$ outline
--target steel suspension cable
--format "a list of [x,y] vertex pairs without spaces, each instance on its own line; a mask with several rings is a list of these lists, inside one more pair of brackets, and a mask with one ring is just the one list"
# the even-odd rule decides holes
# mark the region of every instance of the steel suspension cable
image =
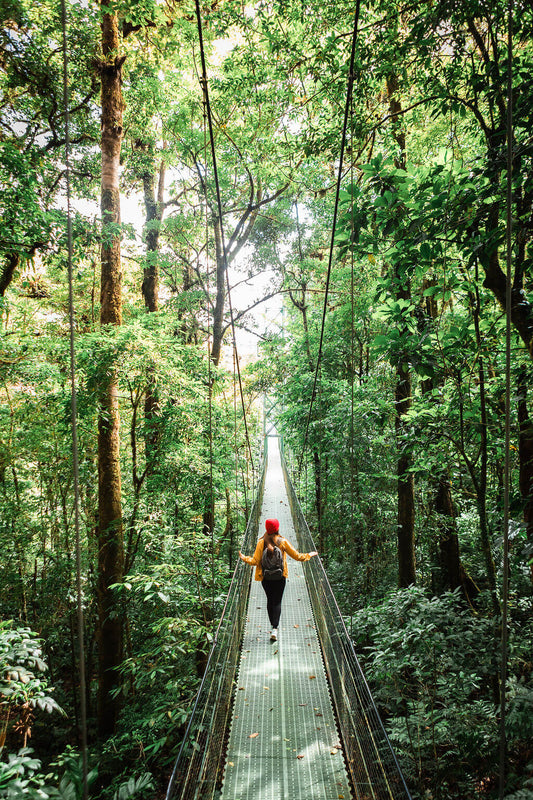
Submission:
[[508,0],[507,41],[507,110],[506,133],[506,317],[505,376],[505,453],[504,476],[503,565],[502,596],[500,701],[500,756],[499,799],[503,800],[505,789],[506,765],[506,694],[508,647],[509,549],[510,493],[510,425],[511,403],[511,320],[512,298],[512,187],[513,153],[513,115],[512,94],[513,50],[513,0]]
[[309,428],[314,401],[316,394],[320,363],[322,355],[323,342],[329,289],[331,276],[337,217],[342,176],[348,119],[351,106],[354,78],[354,68],[360,7],[360,0],[357,0],[356,5],[354,25],[352,39],[348,81],[341,144],[332,227],[326,281],[319,346],[312,393],[306,422],[303,447],[299,463],[299,472],[301,469],[307,443]]
[[[208,426],[209,448],[209,513],[210,533],[211,567],[212,613],[213,621],[215,614],[215,564],[214,523],[214,490],[213,467],[214,456],[213,447],[213,381],[211,355],[211,318],[209,302],[210,287],[209,274],[209,235],[207,189],[207,184],[204,176],[205,198],[205,231],[206,253],[206,267],[207,309],[207,344],[208,366]],[[203,103],[204,160],[207,165],[207,109],[204,94]]]
[[[235,351],[233,354],[233,408],[234,436],[234,450],[235,456],[234,460],[235,474],[235,510],[236,524],[238,527],[238,512],[239,504],[238,481],[238,437],[237,412],[236,379],[236,364]],[[230,556],[234,556],[232,552]]]
[[68,249],[67,253],[68,275],[69,315],[70,380],[71,386],[71,427],[73,470],[76,578],[79,688],[81,750],[82,760],[82,790],[84,800],[88,797],[87,719],[84,632],[84,619],[82,597],[80,523],[79,459],[78,444],[76,378],[75,335],[75,320],[73,290],[73,245],[71,211],[70,166],[70,129],[67,31],[67,13],[65,0],[61,0],[63,83],[64,124],[65,136],[65,170],[67,217],[67,239]]
[[209,96],[203,32],[199,0],[195,0],[195,3],[201,60],[202,76],[200,80],[206,104],[208,125],[216,193],[217,209],[220,227],[223,263],[227,287],[228,305],[230,312],[231,326],[233,341],[233,347],[237,369],[239,387],[246,438],[252,470],[254,472],[254,464],[249,435],[240,368],[236,342],[235,323],[231,295],[224,230],[222,207],[217,165],[215,144],[211,109]]
[[[349,546],[353,547],[355,539],[355,464],[354,449],[355,429],[354,420],[355,392],[354,388],[355,380],[355,307],[354,302],[355,280],[355,259],[354,248],[350,247],[350,349],[351,371],[350,400],[350,516],[350,528],[351,542]],[[351,235],[354,229],[354,197],[353,188],[354,184],[353,153],[353,148],[350,160],[350,181],[352,190],[350,211]],[[351,135],[353,142],[353,96],[350,101]]]

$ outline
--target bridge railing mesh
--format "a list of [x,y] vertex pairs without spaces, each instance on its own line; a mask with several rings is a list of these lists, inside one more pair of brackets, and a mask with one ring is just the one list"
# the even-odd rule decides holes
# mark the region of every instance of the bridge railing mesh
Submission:
[[[304,564],[307,582],[324,659],[335,707],[347,765],[353,785],[355,800],[412,800],[402,772],[376,707],[322,564],[319,558],[314,558]],[[282,457],[285,480],[300,552],[310,552],[316,548],[289,476],[286,463]]]
[[[220,787],[225,754],[224,749],[231,711],[234,683],[240,659],[240,650],[245,622],[251,576],[250,567],[238,558],[228,593],[209,656],[203,679],[198,692],[167,791],[166,800],[211,800]],[[248,552],[254,549],[258,534],[266,470],[266,453],[263,469],[241,547],[241,551]]]

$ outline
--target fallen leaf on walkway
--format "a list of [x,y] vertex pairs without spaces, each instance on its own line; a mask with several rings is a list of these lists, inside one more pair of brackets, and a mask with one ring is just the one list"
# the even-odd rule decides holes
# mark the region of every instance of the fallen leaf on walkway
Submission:
[[336,750],[338,749],[333,748],[330,752],[330,754],[335,755],[336,755],[338,751]]
[[232,762],[228,762],[228,766],[229,766],[233,767],[234,765],[234,763]]
[[307,706],[307,703],[300,703],[299,706],[302,707]]
[[251,734],[247,737],[250,738],[254,738],[258,737],[259,734],[260,733],[256,732]]
[[315,679],[316,679],[316,675],[310,675],[309,678],[310,680]]
[[239,691],[243,691],[245,688],[246,687],[239,687]]
[[269,690],[269,687],[265,686],[264,687],[263,686],[264,690]]
[[297,758],[301,760],[302,759],[304,758],[304,755],[302,754],[298,755],[297,754]]
[[295,623],[294,628],[299,628],[299,626],[300,625],[296,624]]

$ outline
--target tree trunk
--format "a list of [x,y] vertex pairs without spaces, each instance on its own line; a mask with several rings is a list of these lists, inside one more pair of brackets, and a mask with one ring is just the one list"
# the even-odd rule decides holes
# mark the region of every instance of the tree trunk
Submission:
[[324,550],[324,543],[322,535],[322,516],[323,512],[322,493],[321,468],[321,463],[320,456],[316,448],[313,445],[314,480],[315,478],[315,499],[317,519],[317,541],[318,547],[323,554]]
[[213,225],[215,241],[216,267],[216,293],[215,304],[213,312],[213,319],[212,330],[213,342],[211,352],[211,358],[216,367],[220,360],[224,327],[225,285],[225,263],[222,239],[222,231],[221,222],[218,217],[213,215]]
[[[466,599],[471,602],[479,591],[461,563],[459,542],[455,520],[456,515],[453,503],[451,486],[448,469],[446,468],[435,476],[433,483],[433,506],[437,515],[438,539],[438,551],[439,573],[436,579],[435,591],[439,592],[461,588]],[[438,307],[434,295],[428,295],[424,300],[420,313],[418,328],[421,334],[433,329],[434,323],[438,315]],[[435,387],[435,382],[432,377],[420,381],[422,394],[429,394]],[[435,285],[435,279],[425,279],[423,283],[423,290]]]
[[[397,530],[398,552],[398,582],[400,587],[404,588],[416,582],[416,570],[414,528],[415,520],[414,479],[410,469],[412,462],[411,447],[404,433],[404,417],[411,407],[411,377],[407,354],[400,354],[396,371],[395,410],[395,429],[399,454],[397,466],[397,505],[398,509]],[[387,91],[394,138],[398,147],[398,151],[395,157],[395,166],[399,169],[406,169],[405,144],[405,134],[400,124],[401,104],[397,96],[399,88],[398,77],[394,72],[387,77]],[[411,300],[410,278],[405,267],[397,263],[394,276],[394,295],[396,299]]]
[[476,284],[475,297],[472,301],[472,306],[477,347],[478,351],[478,377],[480,408],[480,465],[479,476],[475,485],[477,497],[477,504],[480,526],[480,534],[481,546],[485,562],[493,609],[495,616],[499,616],[500,610],[496,582],[496,571],[492,551],[490,531],[487,513],[488,448],[487,436],[488,426],[485,385],[485,371],[480,326],[481,304],[477,283],[478,277],[476,268]]
[[400,451],[397,464],[397,491],[398,507],[397,530],[398,552],[398,583],[401,589],[416,583],[416,571],[414,525],[415,521],[414,484],[414,479],[410,469],[412,462],[410,443],[406,441],[404,430],[404,416],[411,406],[411,378],[408,366],[400,364],[397,369],[397,380],[395,396],[396,417],[395,421],[396,437],[398,445]]
[[[144,200],[146,215],[145,231],[146,239],[146,260],[142,288],[146,310],[150,313],[159,311],[159,242],[160,228],[163,215],[163,199],[165,175],[165,165],[162,159],[159,170],[158,177],[157,198],[155,190],[155,164],[152,163],[153,169],[145,169],[142,174]],[[147,475],[149,483],[154,470],[161,436],[159,421],[160,404],[158,395],[155,368],[150,364],[147,368],[147,386],[144,403],[144,414],[146,427],[145,444]]]
[[4,265],[0,274],[0,297],[3,297],[12,280],[16,270],[20,263],[20,255],[17,253],[11,253],[6,256]]
[[[533,428],[527,406],[527,374],[524,367],[519,373],[518,382],[518,411],[519,433],[519,483],[522,499],[524,503],[523,512],[523,517],[526,530],[527,540],[530,546],[533,547]],[[530,577],[533,582],[533,563],[530,563]]]
[[455,520],[455,512],[453,506],[450,481],[447,471],[440,473],[436,481],[434,501],[435,511],[438,515],[440,573],[438,582],[440,591],[448,589],[452,591],[462,586],[460,557],[459,556],[459,545]]
[[[98,424],[99,519],[98,534],[98,621],[99,628],[98,711],[98,729],[101,736],[109,736],[114,732],[119,709],[119,699],[112,694],[119,683],[117,668],[122,662],[123,628],[121,615],[111,586],[122,581],[124,560],[119,433],[120,424],[117,374],[112,368],[107,375],[101,377],[99,396],[100,410]],[[124,60],[116,55],[119,46],[118,23],[116,15],[105,13],[102,19],[102,48],[101,81],[102,127],[101,144],[102,166],[101,207],[103,229],[101,255],[101,304],[100,321],[102,325],[121,325],[121,272],[120,239],[116,227],[120,222],[119,165],[123,129],[122,125],[123,105],[121,86],[121,67]]]
[[142,291],[146,308],[150,312],[155,312],[159,310],[159,269],[158,258],[160,229],[163,213],[163,198],[165,171],[165,166],[162,160],[158,176],[158,190],[156,199],[154,169],[145,169],[142,174],[144,200],[146,215],[145,231],[146,245],[146,261],[143,278]]

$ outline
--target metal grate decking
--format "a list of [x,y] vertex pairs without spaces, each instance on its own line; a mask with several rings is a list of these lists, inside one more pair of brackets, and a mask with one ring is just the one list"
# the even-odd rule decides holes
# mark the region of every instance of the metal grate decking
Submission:
[[[308,592],[301,564],[289,558],[289,576],[284,596],[278,642],[271,643],[265,596],[261,585],[253,580],[251,589],[221,796],[222,800],[279,800],[284,797],[293,800],[335,800],[352,798],[335,720]],[[296,539],[283,478],[277,440],[271,438],[260,531],[264,529],[264,518],[277,517],[280,522],[280,532],[296,546]]]

